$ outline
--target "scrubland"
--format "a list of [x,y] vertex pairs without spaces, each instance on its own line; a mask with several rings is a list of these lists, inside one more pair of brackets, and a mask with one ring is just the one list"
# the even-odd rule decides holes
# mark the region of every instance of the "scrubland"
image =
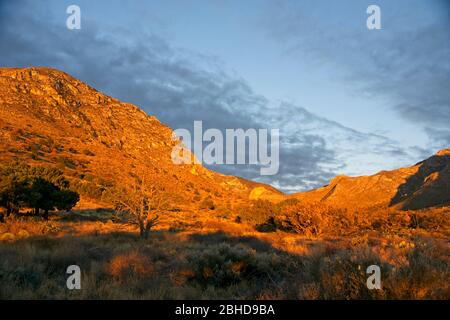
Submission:
[[[448,208],[443,208],[409,212],[373,208],[364,212],[352,212],[316,204],[302,204],[291,200],[275,206],[262,201],[230,210],[201,210],[197,209],[178,212],[166,212],[147,240],[141,239],[135,226],[118,221],[112,209],[77,210],[67,213],[54,213],[47,222],[37,217],[22,215],[6,218],[0,226],[0,299],[450,299],[450,261]],[[381,267],[382,290],[369,290],[366,285],[366,268],[373,263]],[[81,290],[68,290],[66,286],[66,267],[74,264],[81,267]]]

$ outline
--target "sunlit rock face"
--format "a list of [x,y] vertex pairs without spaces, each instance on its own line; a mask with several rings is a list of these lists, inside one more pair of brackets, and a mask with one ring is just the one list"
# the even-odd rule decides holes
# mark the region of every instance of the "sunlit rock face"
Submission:
[[[180,204],[189,204],[194,197],[201,198],[209,195],[218,201],[237,199],[247,199],[252,189],[260,185],[240,178],[226,176],[209,170],[197,164],[175,165],[171,158],[172,149],[177,142],[171,129],[137,107],[105,95],[80,81],[59,70],[39,67],[40,68],[0,68],[0,162],[19,160],[35,165],[55,166],[63,169],[74,186],[85,185],[86,189],[101,189],[110,184],[121,184],[130,182],[134,175],[144,173],[167,189],[178,196]],[[98,198],[98,194],[90,194]]]

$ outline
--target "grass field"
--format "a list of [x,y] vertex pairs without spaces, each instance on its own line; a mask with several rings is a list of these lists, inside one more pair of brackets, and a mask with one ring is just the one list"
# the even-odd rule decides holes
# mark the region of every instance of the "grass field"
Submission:
[[[99,209],[53,214],[47,223],[36,217],[10,217],[0,224],[0,299],[449,299],[450,257],[448,234],[420,229],[398,230],[394,233],[383,231],[367,231],[345,236],[327,235],[315,236],[279,231],[259,233],[252,224],[195,212],[168,213],[147,240],[140,239],[135,227],[116,221],[113,211]],[[81,290],[68,290],[66,286],[66,268],[74,264],[81,267]],[[382,290],[368,290],[366,268],[374,264],[381,267]]]

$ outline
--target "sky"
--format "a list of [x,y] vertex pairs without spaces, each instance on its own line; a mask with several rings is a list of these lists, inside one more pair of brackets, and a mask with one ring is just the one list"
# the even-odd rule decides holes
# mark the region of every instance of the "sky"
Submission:
[[[324,185],[335,175],[360,175],[373,174],[380,170],[411,165],[450,145],[450,2],[445,0],[345,1],[208,0],[122,1],[22,1],[0,0],[0,67],[48,66],[62,70],[115,98],[135,104],[173,129],[184,128],[191,129],[195,120],[203,120],[203,128],[253,128],[280,129],[280,171],[274,176],[261,176],[259,167],[248,165],[209,165],[212,169],[270,184],[286,192],[303,191]],[[66,26],[66,8],[73,3],[81,8],[81,30],[69,30]],[[366,25],[368,5],[379,5],[381,12],[381,30],[369,30]]]

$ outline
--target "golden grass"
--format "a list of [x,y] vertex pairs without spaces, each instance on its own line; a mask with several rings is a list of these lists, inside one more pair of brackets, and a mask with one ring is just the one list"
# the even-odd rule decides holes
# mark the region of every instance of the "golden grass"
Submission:
[[[66,214],[53,215],[48,223],[32,218],[8,219],[0,225],[0,299],[297,299],[449,299],[450,255],[448,237],[441,233],[435,234],[420,230],[393,233],[374,230],[348,236],[325,235],[316,237],[278,231],[269,233],[257,232],[251,223],[236,223],[227,219],[193,213],[169,213],[146,241],[140,240],[135,227],[119,223],[110,212],[79,211],[70,216]],[[82,271],[82,291],[69,291],[65,285],[67,265],[78,264]],[[378,264],[382,270],[382,290],[368,290],[365,283],[367,276],[364,271],[371,264]]]

